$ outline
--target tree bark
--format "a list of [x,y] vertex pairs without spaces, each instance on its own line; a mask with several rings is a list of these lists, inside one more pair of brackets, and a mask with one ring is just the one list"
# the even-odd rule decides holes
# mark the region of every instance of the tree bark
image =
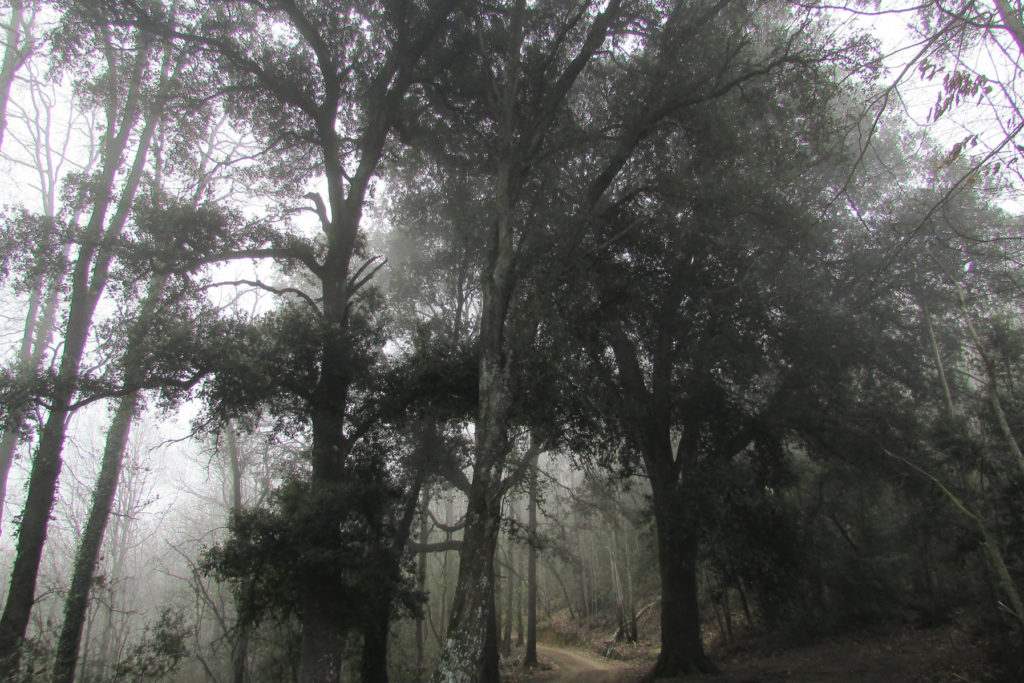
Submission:
[[[495,683],[499,680],[494,607],[494,559],[500,525],[503,490],[502,474],[511,445],[509,439],[512,400],[511,353],[508,347],[507,319],[514,286],[514,258],[513,217],[517,184],[512,164],[506,159],[499,163],[495,183],[497,218],[489,241],[490,251],[489,263],[482,271],[481,293],[479,408],[475,435],[476,455],[469,495],[458,579],[446,644],[434,676],[434,681],[450,683]],[[488,643],[494,639],[493,654]]]
[[507,568],[504,607],[505,612],[504,617],[504,629],[502,634],[501,651],[501,655],[507,657],[511,656],[513,622],[514,614],[513,606],[515,573],[514,562],[515,555],[513,545],[510,539],[506,561]]
[[[416,619],[416,670],[418,678],[422,678],[423,674],[425,633],[424,628],[424,617],[421,612]],[[423,492],[420,516],[420,528],[418,538],[418,543],[425,544],[428,540],[429,529],[428,524],[428,512],[430,501],[430,488],[425,488]],[[425,594],[427,571],[427,552],[424,548],[418,554],[417,579],[417,589],[421,594]],[[429,610],[429,604],[424,605],[424,610]]]
[[500,20],[505,24],[505,59],[499,73],[488,84],[488,92],[482,96],[495,120],[493,148],[493,190],[494,224],[486,240],[487,257],[481,271],[479,404],[475,429],[475,456],[457,588],[445,649],[440,657],[433,681],[459,683],[499,681],[494,606],[494,556],[500,524],[501,499],[504,494],[502,475],[510,449],[511,409],[515,394],[516,348],[524,328],[515,327],[510,318],[517,282],[517,230],[522,230],[517,210],[530,168],[581,72],[602,45],[621,8],[620,0],[612,0],[593,20],[577,52],[561,72],[548,74],[552,85],[533,105],[531,114],[524,117],[521,96],[523,86],[522,59],[529,8],[526,0],[516,0]]
[[[234,425],[231,420],[227,420],[224,425],[225,444],[228,452],[231,481],[230,502],[232,513],[239,514],[243,508],[243,489],[242,482],[245,469]],[[236,621],[233,633],[227,634],[231,636],[231,676],[233,683],[245,683],[249,680],[248,671],[248,654],[252,625],[249,621],[239,618],[236,599]],[[252,582],[247,580],[244,590],[250,593],[253,589]]]
[[524,667],[534,667],[538,666],[537,653],[537,517],[538,495],[538,478],[537,465],[535,462],[530,474],[529,485],[528,536],[527,607],[526,645],[523,663]]
[[[107,243],[113,243],[121,233],[142,174],[149,145],[159,116],[151,112],[139,140],[134,164],[125,183],[115,214],[104,231],[104,226],[115,175],[121,166],[125,148],[141,109],[140,85],[150,51],[142,47],[137,53],[128,87],[128,101],[118,122],[112,111],[108,113],[109,124],[101,186],[109,190],[100,194],[84,234],[72,276],[71,297],[61,362],[50,410],[34,457],[7,598],[0,622],[0,680],[13,680],[19,667],[21,646],[34,600],[39,565],[62,463],[61,456],[71,404],[76,392],[79,369],[96,304],[104,289],[113,255],[108,249],[100,249],[101,235]],[[112,79],[118,71],[115,62],[110,65]],[[117,60],[112,47],[108,52],[111,59]]]
[[671,433],[672,360],[671,347],[667,335],[660,333],[652,347],[654,351],[649,387],[640,363],[637,348],[622,330],[613,330],[610,341],[618,369],[618,381],[632,408],[627,418],[630,437],[641,454],[652,490],[652,503],[655,519],[662,596],[661,627],[662,648],[650,678],[668,678],[689,673],[715,672],[716,668],[703,652],[697,586],[697,513],[686,490],[684,466],[695,464],[696,433],[685,428],[675,453],[672,448]]
[[65,602],[63,623],[57,646],[53,677],[54,683],[73,683],[82,633],[95,568],[120,475],[123,458],[132,423],[138,408],[138,394],[134,393],[121,399],[108,431],[100,472],[95,487],[88,517],[76,557],[69,591]]
[[0,67],[0,147],[1,149],[6,128],[6,116],[11,87],[16,73],[30,55],[33,49],[32,37],[25,33],[28,27],[25,21],[25,3],[21,0],[11,0],[11,15],[6,30],[6,46],[2,63]]
[[484,459],[478,456],[471,487],[455,594],[445,645],[433,678],[436,683],[498,683],[499,679],[494,606],[494,560],[500,523],[500,495],[494,491],[500,488],[500,477],[493,481],[490,474],[498,474],[492,466],[489,472],[484,471]]
[[[4,503],[6,499],[6,484],[17,447],[22,435],[22,431],[25,426],[24,407],[8,406],[8,414],[4,419],[2,440],[0,440],[0,520],[2,520]],[[29,304],[25,319],[25,328],[18,357],[17,373],[26,377],[35,369],[32,361],[33,348],[36,343],[34,336],[42,293],[43,281],[41,275],[35,283],[29,299]]]
[[386,683],[388,679],[387,662],[387,645],[390,622],[389,615],[390,605],[386,603],[381,605],[369,616],[363,626],[363,646],[361,660],[361,682],[366,683]]
[[[53,677],[54,683],[73,683],[81,639],[94,573],[121,473],[124,456],[132,424],[138,410],[139,393],[135,392],[121,398],[109,427],[100,470],[94,490],[86,525],[76,556],[69,593],[65,601],[64,620],[58,642]],[[143,379],[142,362],[146,337],[144,330],[137,330],[130,340],[122,361],[126,366],[125,381],[129,386]],[[168,278],[166,274],[151,277],[146,300],[142,307],[141,319],[148,318],[155,311]]]
[[661,651],[650,678],[669,678],[692,673],[711,673],[718,670],[704,654],[700,628],[700,619],[697,586],[697,532],[684,490],[678,482],[661,480],[652,475],[651,480],[662,594],[661,611]]

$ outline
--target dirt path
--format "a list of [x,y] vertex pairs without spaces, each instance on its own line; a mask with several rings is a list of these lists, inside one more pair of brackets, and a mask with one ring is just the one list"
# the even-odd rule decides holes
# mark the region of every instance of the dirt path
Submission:
[[547,683],[577,682],[612,683],[632,683],[638,680],[638,675],[622,663],[603,659],[584,651],[537,645],[538,657],[542,663],[552,666],[551,670],[540,671],[528,678],[522,680],[531,682],[540,681]]

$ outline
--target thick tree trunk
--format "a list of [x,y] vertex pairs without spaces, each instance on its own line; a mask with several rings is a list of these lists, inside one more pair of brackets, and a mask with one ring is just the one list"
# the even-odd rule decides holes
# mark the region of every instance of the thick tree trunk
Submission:
[[343,634],[339,626],[339,615],[323,601],[318,600],[315,593],[307,591],[303,599],[302,634],[300,649],[300,661],[299,680],[305,683],[331,682],[339,680],[340,675]]
[[500,481],[492,482],[481,466],[483,459],[478,458],[468,504],[467,519],[460,556],[459,574],[444,651],[441,656],[433,680],[438,683],[495,683],[499,682],[496,627],[494,609],[494,558],[500,525],[500,497],[494,493],[494,488],[500,488]]
[[239,624],[232,647],[231,658],[232,674],[231,679],[233,683],[248,683],[249,679],[248,672],[248,649],[251,633],[251,627],[247,624]]
[[652,504],[655,518],[659,568],[662,592],[661,628],[662,648],[650,678],[669,678],[689,673],[717,671],[703,651],[697,589],[697,557],[698,515],[683,479],[688,474],[685,468],[696,464],[697,435],[695,431],[685,428],[676,450],[672,448],[671,429],[672,363],[671,344],[667,335],[659,335],[653,346],[654,354],[649,383],[641,366],[636,346],[622,330],[614,330],[610,338],[622,388],[633,409],[628,419],[632,439],[642,456],[652,490]]
[[[324,683],[338,681],[340,677],[345,615],[340,613],[339,578],[335,572],[324,569],[307,569],[304,576],[303,591],[301,597],[302,627],[299,680],[305,683]],[[315,501],[322,502],[342,494],[340,490],[344,460],[348,451],[348,445],[342,434],[344,407],[324,411],[314,411],[313,424],[313,459],[312,494]],[[344,406],[345,396],[343,389],[328,400],[338,400]],[[326,387],[331,382],[322,379],[321,384]],[[347,380],[338,386],[347,387]]]
[[389,614],[390,600],[386,600],[375,612],[368,617],[366,622],[363,626],[363,645],[361,657],[361,683],[387,683],[388,679],[387,662],[387,649],[390,621]]
[[693,511],[688,510],[689,503],[679,482],[658,480],[650,471],[658,550],[659,572],[662,592],[661,609],[661,651],[650,678],[669,678],[692,673],[711,673],[717,670],[704,653],[701,635],[697,583],[697,531],[695,527]]
[[[348,277],[361,208],[353,210],[344,203],[338,172],[330,187],[333,222],[327,226],[333,244],[327,255],[322,279],[324,316],[332,331],[323,337],[320,375],[310,403],[312,434],[312,459],[311,494],[317,505],[343,494],[346,461],[352,446],[345,432],[345,418],[348,408],[350,372],[346,341],[350,295]],[[301,597],[302,625],[299,680],[305,683],[322,683],[339,681],[346,615],[341,613],[340,586],[336,572],[321,568],[305,570]],[[324,149],[327,172],[337,168],[336,149]],[[324,543],[333,544],[334,539],[325,539]]]

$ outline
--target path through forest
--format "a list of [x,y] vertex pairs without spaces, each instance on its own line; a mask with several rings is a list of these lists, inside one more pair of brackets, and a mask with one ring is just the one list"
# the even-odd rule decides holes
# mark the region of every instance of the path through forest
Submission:
[[525,683],[539,681],[547,683],[582,682],[593,683],[633,683],[641,677],[625,664],[611,660],[604,659],[580,650],[538,645],[538,656],[543,665],[551,665],[552,669],[539,671],[526,678],[513,679]]
[[[852,633],[802,645],[775,643],[770,637],[745,639],[742,644],[733,644],[730,652],[716,651],[711,656],[723,669],[720,675],[692,676],[677,680],[714,683],[773,683],[785,681],[795,683],[953,683],[962,681],[1024,680],[1018,673],[1007,675],[994,670],[986,654],[994,646],[981,643],[977,632],[962,624],[947,624],[941,627],[927,629],[901,628],[873,633]],[[502,679],[509,683],[560,682],[637,683],[654,664],[654,651],[647,642],[643,654],[625,662],[602,658],[593,653],[578,649],[538,645],[538,656],[544,669],[529,673],[517,670]]]

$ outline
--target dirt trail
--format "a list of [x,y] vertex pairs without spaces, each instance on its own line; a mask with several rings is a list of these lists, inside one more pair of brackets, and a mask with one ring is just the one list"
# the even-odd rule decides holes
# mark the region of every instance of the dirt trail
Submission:
[[542,662],[552,665],[552,670],[538,672],[525,681],[543,681],[547,683],[564,682],[593,683],[632,683],[638,679],[637,674],[621,663],[603,659],[584,651],[537,645],[538,655]]

